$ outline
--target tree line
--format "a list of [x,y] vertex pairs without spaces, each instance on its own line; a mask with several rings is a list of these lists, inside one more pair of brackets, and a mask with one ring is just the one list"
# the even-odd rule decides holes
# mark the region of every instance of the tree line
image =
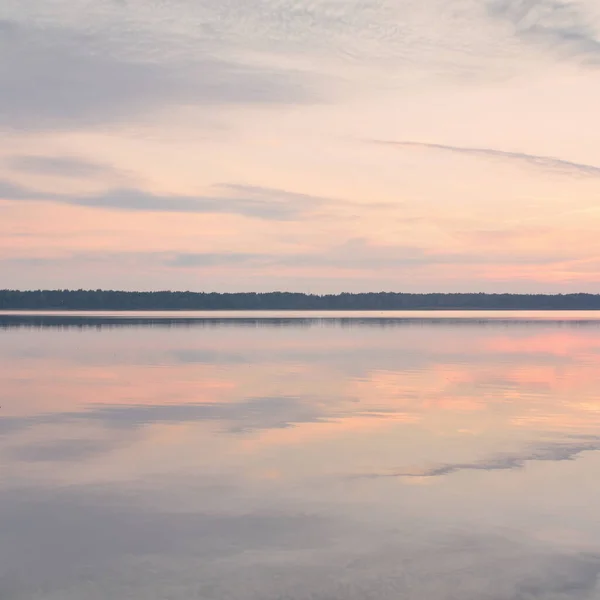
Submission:
[[428,293],[424,294],[383,292],[375,293],[346,293],[321,295],[285,292],[249,293],[184,292],[171,291],[135,292],[107,290],[44,290],[24,291],[4,289],[0,291],[0,310],[376,310],[569,310],[600,310],[600,295],[579,293],[573,294],[498,294],[476,293]]

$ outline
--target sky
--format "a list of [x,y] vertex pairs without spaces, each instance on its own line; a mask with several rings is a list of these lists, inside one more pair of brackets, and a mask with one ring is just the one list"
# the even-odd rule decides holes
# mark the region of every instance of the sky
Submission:
[[97,288],[139,290],[358,292],[364,291],[449,292],[600,292],[600,141],[600,4],[595,0],[24,0],[1,0],[0,15],[0,288]]

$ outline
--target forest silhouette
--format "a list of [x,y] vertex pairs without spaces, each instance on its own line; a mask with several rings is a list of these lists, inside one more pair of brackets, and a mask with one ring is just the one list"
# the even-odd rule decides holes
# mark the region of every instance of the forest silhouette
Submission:
[[571,294],[499,294],[477,293],[429,293],[425,294],[381,292],[377,293],[345,293],[320,295],[288,292],[248,293],[185,292],[171,291],[139,292],[98,290],[36,290],[32,291],[0,290],[0,310],[262,310],[372,310],[376,311],[397,310],[600,310],[600,295],[579,293]]

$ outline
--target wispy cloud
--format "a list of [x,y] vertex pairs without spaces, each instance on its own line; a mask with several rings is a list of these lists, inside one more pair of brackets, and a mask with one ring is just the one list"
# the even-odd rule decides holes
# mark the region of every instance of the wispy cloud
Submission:
[[466,147],[442,144],[411,141],[400,141],[374,140],[373,143],[403,149],[421,149],[445,152],[487,159],[498,160],[512,163],[516,165],[537,168],[557,174],[596,177],[600,177],[600,166],[580,163],[553,157],[501,150],[490,148]]
[[335,413],[335,409],[327,409],[317,401],[293,397],[251,397],[228,403],[209,403],[158,405],[98,405],[81,412],[44,414],[27,417],[10,417],[0,420],[0,435],[7,434],[44,424],[65,423],[76,421],[97,421],[108,427],[134,429],[156,423],[173,423],[203,421],[221,421],[230,433],[238,433],[246,431],[287,428],[303,423],[323,422],[340,415]]
[[39,192],[11,182],[6,180],[0,180],[0,200],[42,200],[47,198],[47,196]]
[[309,203],[299,204],[295,198],[291,200],[287,198],[284,191],[280,191],[276,198],[271,193],[265,197],[258,194],[212,196],[208,195],[189,196],[177,195],[158,195],[134,189],[120,189],[97,195],[67,198],[65,202],[69,204],[87,207],[104,208],[125,211],[137,211],[195,213],[234,214],[269,220],[291,220],[300,218],[322,205],[321,199],[313,198]]
[[543,45],[565,57],[579,59],[591,66],[600,66],[600,31],[594,27],[593,15],[585,9],[585,3],[560,0],[493,0],[487,3],[489,14],[495,18],[499,18],[509,22],[514,26],[516,35],[525,41]]
[[[271,104],[300,104],[322,100],[320,92],[312,86],[310,77],[300,72],[238,62],[215,56],[214,48],[199,48],[193,59],[176,60],[172,57],[164,57],[159,62],[155,54],[142,54],[124,46],[113,37],[96,35],[84,30],[74,30],[64,27],[37,27],[4,20],[0,25],[0,78],[3,90],[0,96],[0,127],[25,130],[73,128],[138,118],[144,114],[168,107],[187,106],[211,106]],[[142,46],[146,40],[137,40]]]
[[6,165],[12,170],[29,174],[34,174],[74,178],[91,178],[106,177],[113,178],[122,175],[119,170],[112,166],[71,156],[18,155],[8,157],[5,161]]
[[451,251],[414,245],[404,245],[378,244],[363,238],[353,238],[344,243],[326,249],[318,253],[312,253],[288,255],[280,255],[279,262],[285,266],[327,266],[342,269],[366,269],[404,267],[421,267],[437,265],[485,265],[517,263],[522,264],[549,264],[568,260],[564,253],[507,252],[500,248],[494,252],[489,251],[484,254],[475,253],[468,249],[462,251]]
[[[15,256],[1,260],[0,262],[31,266],[83,265],[102,262],[108,264],[134,264],[141,268],[150,265],[168,268],[189,269],[203,269],[219,267],[223,270],[233,269],[250,273],[257,272],[266,267],[276,267],[288,270],[309,269],[315,273],[330,272],[356,272],[371,273],[376,270],[392,272],[407,271],[443,266],[454,266],[529,265],[535,266],[565,264],[577,255],[561,253],[512,252],[501,248],[483,253],[475,253],[469,250],[461,252],[446,252],[441,249],[430,249],[409,245],[379,245],[360,238],[319,249],[293,252],[217,251],[181,252],[143,252],[70,252],[59,256],[37,255]],[[261,217],[281,221],[280,215],[272,215]],[[299,214],[296,218],[305,219],[309,216]]]
[[35,443],[11,448],[7,453],[12,460],[21,461],[29,463],[36,462],[62,462],[79,461],[84,460],[106,452],[114,448],[114,444],[110,444],[106,441],[82,439],[66,439],[45,443]]
[[224,266],[235,266],[263,264],[273,262],[274,256],[266,254],[238,253],[178,253],[172,259],[168,259],[168,265],[176,267],[201,267]]
[[502,454],[479,461],[460,463],[447,463],[428,468],[400,471],[386,474],[366,475],[376,477],[426,477],[436,477],[454,474],[463,471],[491,471],[523,469],[528,462],[550,461],[555,462],[576,460],[582,453],[600,450],[600,439],[587,442],[561,443],[551,444],[520,453],[508,454]]
[[99,194],[82,195],[47,192],[33,190],[5,180],[0,180],[0,199],[26,201],[46,201],[85,207],[135,212],[149,212],[235,214],[267,220],[281,221],[301,219],[320,209],[339,204],[339,201],[323,197],[263,187],[228,184],[214,186],[222,194],[206,195],[160,195],[134,188],[113,189]]

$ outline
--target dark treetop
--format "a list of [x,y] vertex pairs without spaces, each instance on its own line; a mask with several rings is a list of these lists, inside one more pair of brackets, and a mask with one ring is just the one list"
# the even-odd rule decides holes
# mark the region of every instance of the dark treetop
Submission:
[[428,294],[396,293],[344,293],[333,295],[321,295],[281,292],[259,293],[205,293],[164,291],[156,292],[132,292],[101,290],[40,290],[32,291],[0,290],[0,310],[416,310],[420,309],[431,310],[457,309],[468,310],[600,310],[600,295],[590,294],[543,295],[469,293],[455,294],[432,293]]

